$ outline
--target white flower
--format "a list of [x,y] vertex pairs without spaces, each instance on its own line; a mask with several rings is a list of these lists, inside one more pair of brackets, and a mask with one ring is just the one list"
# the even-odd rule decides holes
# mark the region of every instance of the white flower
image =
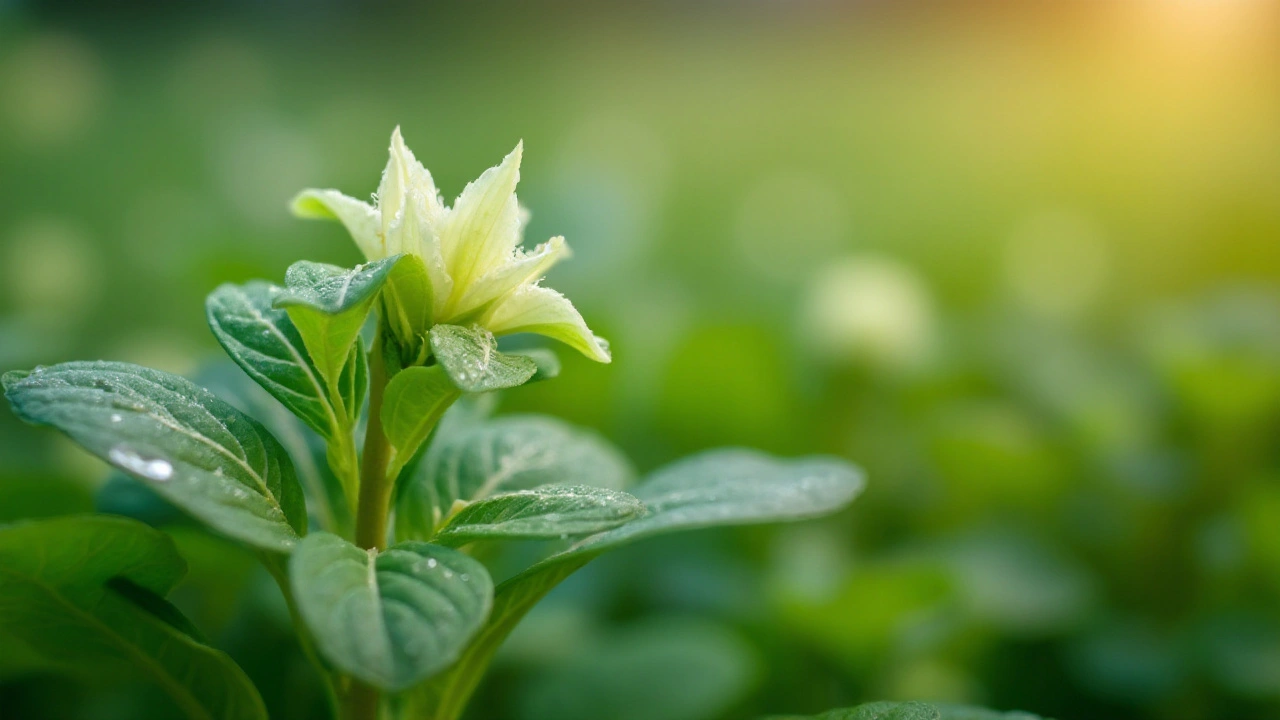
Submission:
[[389,159],[372,206],[333,190],[305,190],[291,202],[297,216],[341,220],[369,261],[400,254],[415,255],[423,261],[430,284],[430,323],[479,324],[497,336],[528,331],[564,342],[595,361],[610,362],[608,345],[594,335],[568,298],[538,283],[550,266],[570,254],[563,237],[555,237],[527,252],[521,246],[524,218],[515,194],[522,152],[521,143],[497,166],[489,169],[465,188],[452,207],[445,206],[429,172],[405,146],[398,126],[392,134]]

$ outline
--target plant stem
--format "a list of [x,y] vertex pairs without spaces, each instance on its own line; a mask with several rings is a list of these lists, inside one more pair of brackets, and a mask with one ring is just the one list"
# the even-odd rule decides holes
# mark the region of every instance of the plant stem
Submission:
[[[360,484],[355,529],[355,542],[360,548],[383,550],[386,545],[388,513],[393,481],[387,474],[391,449],[382,427],[381,410],[387,377],[382,348],[382,334],[379,330],[369,354],[369,399],[367,428],[360,468]],[[378,720],[380,693],[377,689],[353,678],[342,700],[341,720]]]
[[383,429],[381,418],[381,410],[387,378],[381,347],[381,334],[379,333],[369,357],[369,375],[370,385],[367,429],[361,466],[359,496],[355,532],[355,543],[363,549],[375,548],[379,550],[385,549],[390,496],[393,488],[393,480],[387,473],[391,450]]

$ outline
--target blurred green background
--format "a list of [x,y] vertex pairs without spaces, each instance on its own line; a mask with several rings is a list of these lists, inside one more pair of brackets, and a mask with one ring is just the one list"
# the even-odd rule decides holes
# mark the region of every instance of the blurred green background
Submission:
[[[188,374],[218,353],[203,320],[202,298],[221,281],[276,279],[298,258],[352,265],[359,256],[339,227],[292,220],[285,201],[302,186],[335,187],[360,197],[375,190],[391,129],[398,123],[449,199],[524,138],[522,203],[531,209],[530,243],[563,233],[576,255],[549,278],[613,344],[615,363],[600,367],[570,356],[560,380],[507,394],[502,411],[541,410],[599,430],[624,448],[642,471],[706,446],[751,444],[780,454],[831,453],[860,462],[871,476],[867,495],[839,517],[800,526],[706,533],[636,547],[585,570],[535,612],[503,653],[471,716],[520,720],[708,720],[816,710],[877,698],[955,700],[1031,710],[1062,720],[1280,718],[1280,2],[1257,0],[1128,0],[1121,2],[785,2],[409,4],[325,2],[105,5],[0,1],[0,369],[103,356]],[[175,599],[257,681],[276,719],[322,717],[321,699],[291,639],[274,589],[246,554],[171,517],[157,517],[176,534],[193,572]],[[89,509],[106,470],[50,433],[26,427],[0,413],[0,521]],[[143,686],[7,671],[0,661],[0,718],[125,718],[164,715]]]

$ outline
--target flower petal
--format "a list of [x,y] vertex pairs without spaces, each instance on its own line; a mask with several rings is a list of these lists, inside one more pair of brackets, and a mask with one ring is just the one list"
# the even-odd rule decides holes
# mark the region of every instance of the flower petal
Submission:
[[450,300],[456,302],[471,283],[506,261],[520,241],[520,212],[515,194],[522,152],[522,142],[497,166],[486,171],[464,189],[447,216],[441,236],[441,247],[445,263],[454,281],[453,295]]
[[606,343],[591,332],[582,317],[567,298],[553,290],[535,285],[525,285],[518,288],[495,306],[483,325],[496,335],[526,332],[540,334],[560,341],[581,352],[590,359],[605,363],[611,362],[611,355]]
[[518,248],[508,262],[494,269],[468,287],[462,296],[449,311],[452,316],[463,316],[511,292],[520,286],[536,280],[557,262],[571,255],[563,237],[557,236],[538,246],[529,254]]
[[381,213],[381,228],[386,238],[402,212],[412,191],[418,193],[423,201],[423,219],[434,224],[443,214],[443,206],[431,175],[407,147],[398,126],[392,132],[388,161],[378,189],[378,206]]
[[291,201],[291,210],[296,216],[304,218],[336,219],[342,222],[359,248],[370,262],[387,256],[380,238],[377,211],[368,204],[345,195],[335,190],[308,189],[301,192]]

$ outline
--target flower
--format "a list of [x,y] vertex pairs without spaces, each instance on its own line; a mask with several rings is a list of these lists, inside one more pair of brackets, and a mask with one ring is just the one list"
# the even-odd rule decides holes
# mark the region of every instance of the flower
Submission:
[[[522,152],[522,142],[497,166],[485,171],[478,179],[467,185],[452,207],[445,206],[428,170],[418,161],[404,143],[398,126],[391,136],[390,157],[372,205],[332,190],[305,189],[292,201],[292,212],[301,217],[340,220],[370,262],[402,253],[421,259],[430,288],[428,327],[435,323],[481,325],[496,336],[525,332],[536,333],[564,342],[595,361],[610,362],[608,344],[593,334],[571,302],[561,294],[538,283],[549,267],[570,254],[563,237],[554,237],[530,251],[521,247],[525,219],[515,194]],[[416,313],[424,308],[388,308]]]

